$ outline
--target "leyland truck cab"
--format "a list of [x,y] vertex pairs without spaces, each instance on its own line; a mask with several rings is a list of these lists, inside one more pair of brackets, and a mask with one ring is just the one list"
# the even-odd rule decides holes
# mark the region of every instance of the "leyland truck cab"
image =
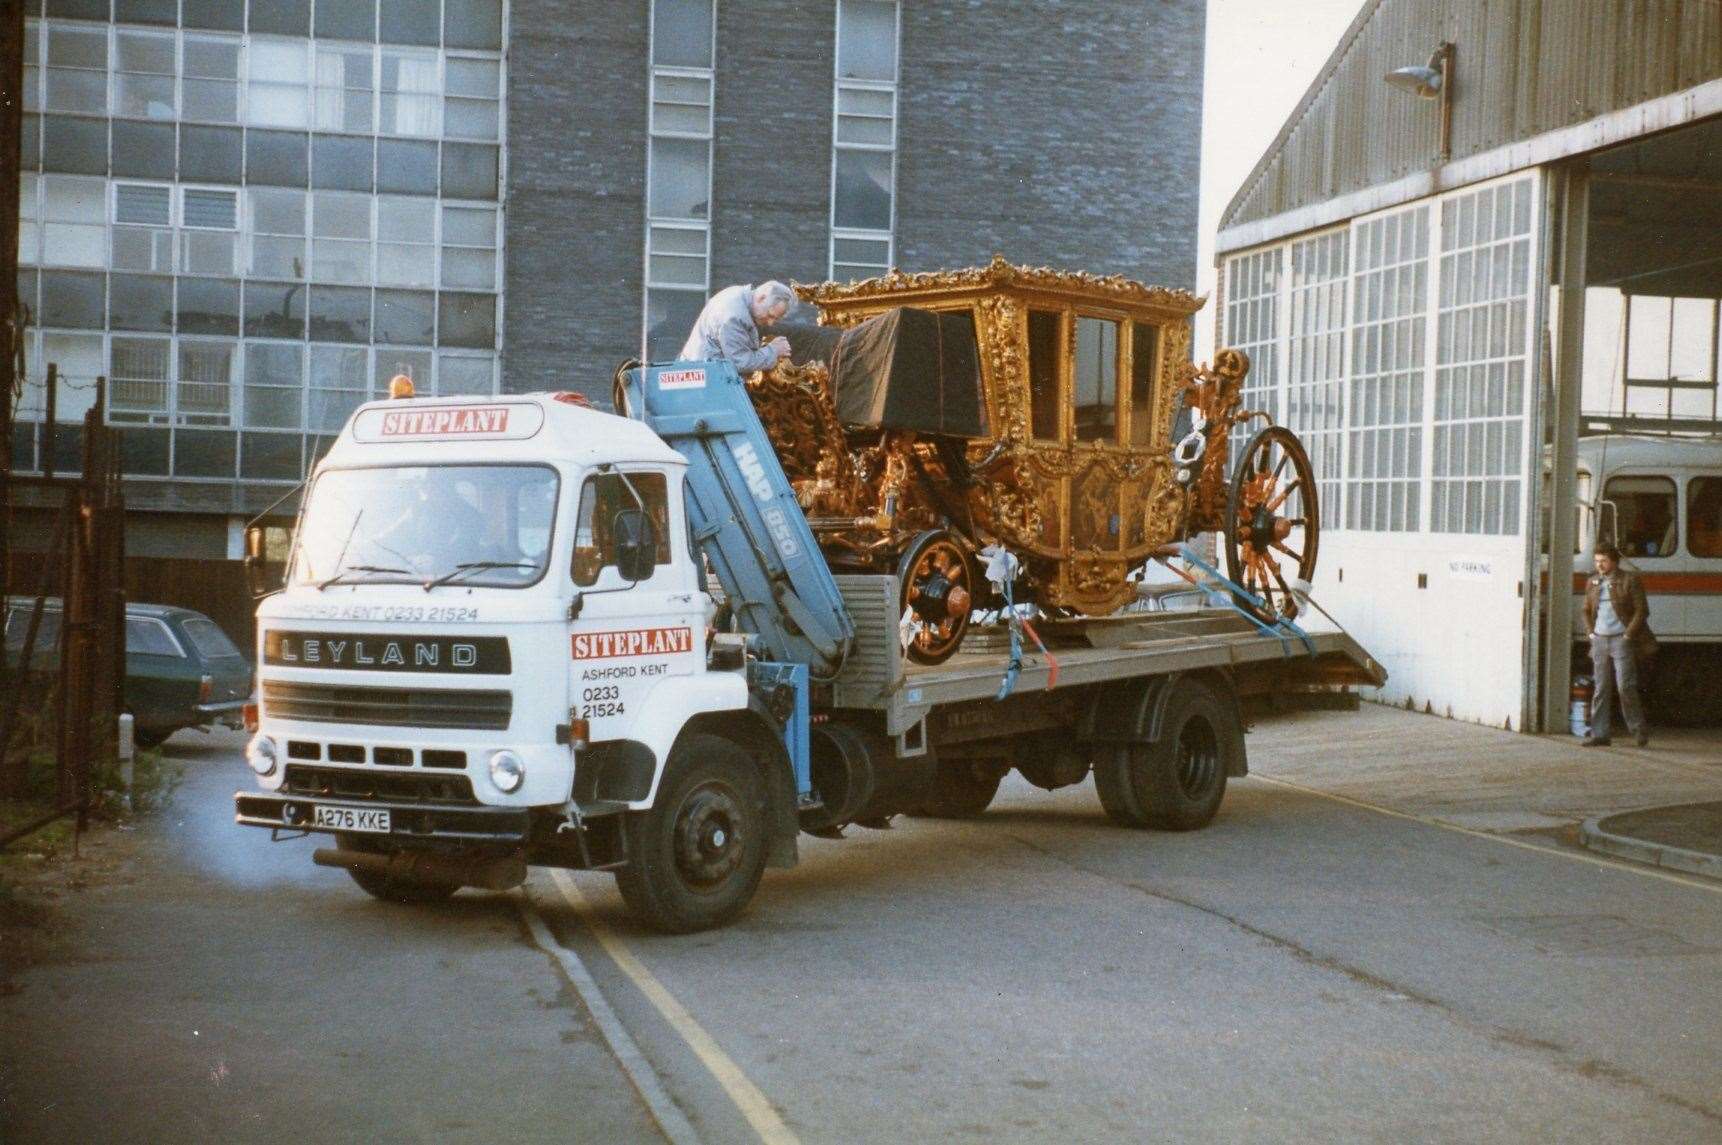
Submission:
[[[365,889],[390,898],[438,898],[465,884],[502,888],[522,881],[525,860],[602,867],[622,859],[615,812],[650,807],[678,737],[703,713],[736,712],[745,727],[750,694],[739,654],[728,669],[708,670],[708,627],[713,608],[690,548],[683,495],[685,460],[642,424],[595,411],[571,394],[514,397],[389,400],[359,408],[309,482],[284,584],[259,606],[260,715],[246,754],[263,790],[237,796],[239,822],[287,831],[335,832],[341,847],[317,861],[347,868]],[[722,863],[725,844],[735,841],[719,798],[702,821]],[[794,817],[790,806],[776,851],[793,857]],[[740,843],[773,851],[769,839]],[[578,755],[582,787],[572,786]]]

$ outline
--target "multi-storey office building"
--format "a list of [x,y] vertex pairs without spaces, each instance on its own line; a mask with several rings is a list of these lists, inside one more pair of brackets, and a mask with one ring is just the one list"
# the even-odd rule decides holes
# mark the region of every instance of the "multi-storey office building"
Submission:
[[108,377],[108,420],[124,426],[134,554],[235,556],[240,523],[290,490],[354,406],[407,372],[424,394],[579,388],[607,400],[611,370],[623,357],[673,355],[707,294],[731,282],[841,278],[982,262],[991,257],[1125,273],[1174,287],[1193,284],[1203,15],[1200,1],[976,4],[951,0],[156,0],[28,0],[20,287],[32,315],[29,382],[12,451],[18,471],[42,467],[43,366],[58,364],[58,466],[76,463],[76,423]]

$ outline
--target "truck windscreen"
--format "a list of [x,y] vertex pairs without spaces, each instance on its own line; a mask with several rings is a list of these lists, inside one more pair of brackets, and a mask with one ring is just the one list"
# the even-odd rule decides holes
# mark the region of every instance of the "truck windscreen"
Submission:
[[522,588],[539,582],[547,568],[559,483],[557,472],[543,465],[447,465],[326,470],[318,476],[309,494],[290,579],[296,585],[326,586],[336,583],[419,583]]

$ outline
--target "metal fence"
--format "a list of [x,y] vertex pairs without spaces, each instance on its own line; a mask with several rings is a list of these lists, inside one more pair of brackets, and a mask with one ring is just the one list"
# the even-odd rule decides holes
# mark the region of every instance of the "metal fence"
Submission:
[[[120,477],[120,434],[103,423],[105,380],[98,379],[95,405],[83,417],[81,471],[75,475],[20,475],[10,472],[8,451],[0,471],[0,513],[8,510],[13,489],[32,488],[44,499],[58,502],[53,549],[58,559],[41,561],[32,578],[0,553],[0,597],[5,605],[4,653],[0,660],[0,799],[25,795],[33,759],[51,751],[55,789],[42,813],[0,832],[0,847],[70,815],[81,833],[92,801],[99,763],[117,759],[118,716],[124,709],[124,513]],[[59,624],[52,640],[44,639],[48,601],[57,596]],[[52,436],[58,429],[50,396],[45,432]],[[50,364],[47,377],[53,379],[58,371]]]

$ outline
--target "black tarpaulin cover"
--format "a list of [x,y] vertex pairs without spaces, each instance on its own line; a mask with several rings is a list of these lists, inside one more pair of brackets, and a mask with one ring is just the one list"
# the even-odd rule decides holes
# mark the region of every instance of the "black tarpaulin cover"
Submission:
[[987,436],[986,411],[982,389],[977,340],[971,313],[938,313],[902,306],[875,316],[844,332],[830,354],[837,412],[843,424],[912,430],[925,433],[970,438]]

